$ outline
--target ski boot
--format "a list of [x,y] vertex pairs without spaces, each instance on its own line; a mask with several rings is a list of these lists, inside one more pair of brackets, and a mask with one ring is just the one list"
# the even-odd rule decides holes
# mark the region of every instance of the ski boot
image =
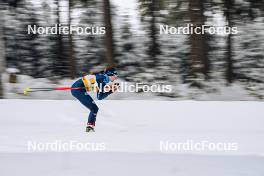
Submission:
[[86,132],[95,132],[94,127],[95,126],[89,125],[86,127]]

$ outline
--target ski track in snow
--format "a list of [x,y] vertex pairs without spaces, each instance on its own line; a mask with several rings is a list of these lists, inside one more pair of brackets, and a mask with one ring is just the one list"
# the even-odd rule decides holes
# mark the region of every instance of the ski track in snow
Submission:
[[[184,176],[191,175],[200,176],[222,175],[229,176],[264,176],[264,170],[264,127],[264,102],[216,102],[180,101],[127,101],[123,100],[117,101],[110,100],[106,101],[97,101],[100,110],[97,119],[96,132],[91,134],[84,133],[88,110],[76,101],[68,100],[0,100],[0,166],[1,176],[32,175],[107,175],[173,175]],[[105,150],[93,152],[28,152],[28,141],[44,142],[52,142],[57,140],[65,142],[73,140],[81,143],[105,143]],[[160,141],[184,142],[191,140],[198,142],[205,140],[212,142],[236,142],[238,146],[238,151],[182,151],[160,152]]]

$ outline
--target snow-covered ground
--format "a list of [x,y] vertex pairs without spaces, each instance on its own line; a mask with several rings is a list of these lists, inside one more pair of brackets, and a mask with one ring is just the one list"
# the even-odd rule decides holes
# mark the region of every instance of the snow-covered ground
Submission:
[[[209,176],[213,175],[238,176],[264,176],[264,127],[264,102],[209,102],[187,101],[139,101],[113,100],[97,101],[100,110],[97,119],[96,132],[88,134],[84,132],[88,111],[76,101],[70,100],[0,100],[0,165],[1,175],[7,176],[22,175],[119,175],[177,175],[181,176],[194,175]],[[195,144],[200,144],[204,142],[214,145],[218,144],[235,145],[231,150],[216,150],[216,148],[206,148],[202,150],[179,147],[175,149],[176,144],[186,144],[191,141]],[[77,151],[76,148],[61,150],[57,147],[53,148],[45,144],[67,145],[71,143],[77,144],[88,144],[88,150]],[[33,151],[32,147],[33,143],[38,145],[37,150]],[[165,143],[171,146],[165,150]],[[43,150],[42,146],[46,145],[46,150]]]

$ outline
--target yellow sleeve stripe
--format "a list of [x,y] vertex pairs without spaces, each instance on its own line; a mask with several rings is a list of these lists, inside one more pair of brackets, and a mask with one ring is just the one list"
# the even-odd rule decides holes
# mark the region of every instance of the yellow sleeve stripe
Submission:
[[85,87],[85,89],[88,93],[89,89],[89,88],[87,80],[85,77],[82,77],[82,80]]
[[84,77],[82,77],[82,80],[85,87],[85,89],[87,92],[94,89],[95,79],[94,78],[90,78],[88,83],[88,80]]

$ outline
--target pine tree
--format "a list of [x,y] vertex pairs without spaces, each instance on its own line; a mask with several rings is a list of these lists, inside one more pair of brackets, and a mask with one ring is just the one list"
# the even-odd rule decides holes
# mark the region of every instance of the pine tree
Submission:
[[[74,35],[70,33],[68,34],[69,48],[69,54],[70,70],[71,70],[70,73],[72,79],[74,79],[76,76],[76,62],[75,58],[74,49],[73,36],[71,35]],[[68,26],[70,29],[72,22],[72,18],[71,13],[72,15],[72,9],[71,9],[73,5],[72,0],[68,0]]]
[[[232,51],[233,53],[232,44],[233,44],[232,33],[228,34],[227,42],[227,46],[226,63],[227,63],[226,70],[226,79],[228,83],[232,83],[234,78],[233,67],[233,56]],[[224,1],[225,9],[225,14],[227,19],[228,25],[229,27],[233,27],[233,13],[232,11],[234,4],[233,0],[226,0]]]
[[159,40],[158,33],[157,22],[158,24],[157,18],[157,14],[159,10],[159,2],[156,0],[139,0],[139,7],[141,15],[141,20],[144,24],[144,25],[147,30],[146,32],[148,36],[148,41],[146,45],[147,46],[146,51],[148,58],[145,62],[146,63],[148,67],[154,67],[157,65],[158,65],[159,60],[158,59],[159,55],[161,55],[161,51],[160,49],[161,45]]
[[[190,55],[190,59],[192,63],[191,66],[191,72],[192,76],[196,77],[198,73],[199,74],[203,74],[206,77],[208,77],[209,71],[209,67],[208,48],[206,34],[202,35],[193,33],[195,34],[191,34],[189,39],[191,48]],[[204,7],[203,0],[199,0],[195,1],[190,0],[189,3],[190,22],[195,26],[200,26],[200,27],[205,24]]]
[[[2,73],[4,72],[5,64],[5,49],[4,40],[3,31],[3,27],[1,24],[0,29],[0,99],[4,97],[3,89],[2,78]],[[5,17],[3,13],[3,9],[1,7],[5,6],[3,5],[5,4],[0,3],[0,23],[3,24],[4,24],[4,20],[3,18]]]
[[[81,75],[86,74],[90,72],[94,69],[100,69],[104,67],[106,61],[104,39],[103,35],[74,35],[73,38],[76,41],[75,50],[77,65],[78,65],[79,75]],[[102,6],[103,2],[100,0],[90,0],[86,1],[79,1],[81,2],[75,1],[76,5],[82,6],[74,10],[78,11],[82,12],[79,18],[80,20],[79,24],[74,23],[74,25],[84,26],[85,27],[89,26],[98,27],[103,27],[104,25],[102,12]],[[75,20],[73,17],[73,21]]]
[[103,0],[103,5],[104,21],[106,29],[105,41],[106,51],[106,56],[107,62],[109,66],[115,66],[114,55],[114,48],[113,33],[111,17],[112,17],[111,10],[110,1],[108,0]]

